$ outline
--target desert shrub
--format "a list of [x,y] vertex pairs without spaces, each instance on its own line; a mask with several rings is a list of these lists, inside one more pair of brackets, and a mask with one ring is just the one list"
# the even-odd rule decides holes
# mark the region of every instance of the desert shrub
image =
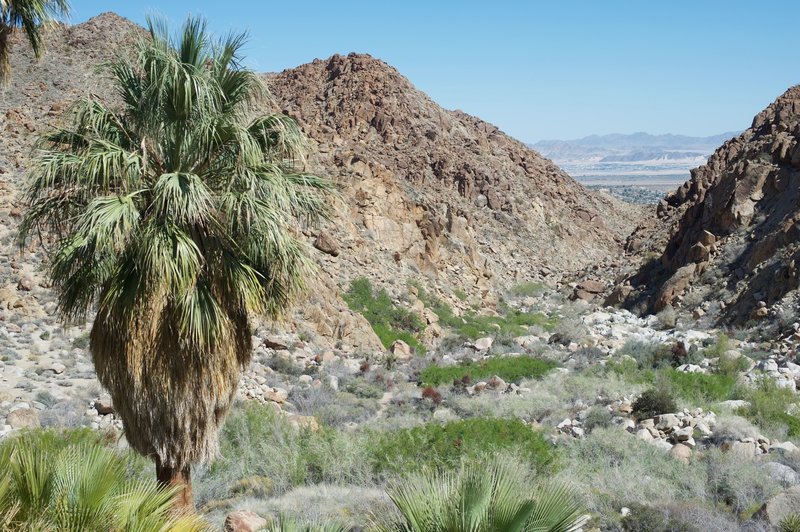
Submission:
[[563,467],[554,477],[571,483],[575,489],[584,495],[590,511],[598,514],[601,522],[612,524],[619,521],[619,508],[636,504],[650,504],[654,501],[667,502],[701,499],[705,496],[706,477],[702,468],[689,467],[672,458],[661,450],[617,428],[597,428],[583,438],[569,441],[563,447],[559,462]]
[[443,399],[442,394],[432,386],[428,386],[423,389],[422,394],[422,399],[427,399],[434,403],[434,405],[438,405],[442,403]]
[[506,381],[517,382],[523,378],[530,378],[541,377],[555,367],[555,363],[540,359],[527,356],[512,356],[507,357],[495,356],[476,363],[471,361],[452,366],[441,366],[434,364],[428,366],[420,373],[420,382],[429,385],[438,385],[444,383],[450,383],[456,380],[460,380],[467,376],[474,382],[496,375]]
[[510,295],[518,297],[529,297],[541,295],[547,291],[548,287],[542,283],[536,282],[525,282],[513,285],[509,291]]
[[779,524],[778,528],[779,532],[800,532],[800,513],[793,513],[783,518]]
[[363,379],[355,379],[343,386],[346,391],[360,398],[371,399],[378,399],[382,397],[385,391],[385,387],[370,383]]
[[494,460],[487,463],[466,462],[454,471],[424,470],[389,484],[387,491],[398,511],[383,518],[378,527],[378,531],[389,532],[404,530],[419,532],[471,532],[481,530],[493,530],[511,532],[532,532],[536,531],[565,532],[579,529],[584,521],[580,516],[581,508],[574,497],[565,487],[552,484],[545,487],[521,464],[506,460]]
[[670,329],[674,328],[677,324],[677,313],[671,305],[669,305],[656,315],[659,327],[662,329]]
[[723,374],[685,373],[669,369],[665,372],[674,394],[680,397],[696,406],[702,404],[721,401],[731,398],[737,389],[737,381],[735,376]]
[[196,531],[209,529],[197,515],[183,515],[174,513],[173,499],[178,489],[162,489],[151,476],[143,478],[138,457],[113,452],[107,443],[84,431],[57,432],[53,431],[34,431],[8,439],[0,447],[0,461],[3,465],[0,475],[0,527],[4,530],[178,530]]
[[759,430],[746,418],[734,415],[719,415],[713,428],[712,441],[717,444],[720,444],[727,441],[733,441],[740,440],[744,438],[757,438],[759,434]]
[[424,353],[425,349],[415,336],[424,331],[425,325],[421,318],[409,310],[394,305],[386,290],[374,291],[369,280],[363,277],[353,281],[347,292],[343,294],[343,298],[351,310],[361,313],[371,325],[374,331],[387,349],[396,340],[403,340],[417,352]]
[[327,482],[370,485],[371,479],[363,438],[357,433],[343,433],[331,428],[323,428],[317,431],[307,428],[298,429],[271,408],[254,402],[248,402],[233,409],[224,426],[220,438],[220,457],[206,467],[199,469],[195,486],[195,496],[200,505],[215,499],[227,499],[233,497],[237,483],[246,478],[269,479],[274,493],[280,494],[294,486]]
[[636,340],[628,340],[615,354],[619,356],[627,355],[633,358],[637,363],[640,369],[653,369],[667,367],[673,365],[673,355],[671,347],[667,345],[654,342],[647,342]]
[[499,309],[500,314],[495,316],[478,314],[474,311],[469,311],[460,316],[456,316],[450,306],[445,302],[431,294],[427,293],[420,285],[415,284],[419,299],[439,317],[439,325],[450,329],[457,338],[474,340],[481,337],[497,335],[511,337],[526,334],[531,326],[541,327],[547,330],[552,330],[558,322],[557,318],[548,316],[539,312],[524,312],[501,305]]
[[374,470],[379,474],[406,472],[427,467],[455,467],[465,458],[474,459],[501,451],[511,451],[540,470],[552,465],[555,456],[552,448],[542,433],[535,431],[518,419],[475,418],[443,424],[431,423],[407,429],[371,433],[369,446]]
[[760,426],[773,430],[785,430],[787,435],[791,437],[800,436],[800,418],[787,413],[788,406],[797,401],[797,397],[791,390],[779,387],[771,378],[762,378],[755,389],[744,398],[751,404],[738,412]]
[[293,518],[285,516],[279,516],[274,518],[270,518],[265,526],[261,529],[265,532],[347,532],[348,529],[341,524],[329,522],[324,523],[314,522],[300,522]]
[[717,449],[712,449],[706,453],[701,463],[706,469],[708,492],[708,496],[713,502],[726,505],[737,515],[748,517],[762,506],[765,501],[780,491],[781,487],[779,482],[771,478],[767,471],[761,469],[756,461],[750,460],[743,460],[734,453],[724,453]]
[[630,508],[631,512],[622,521],[622,527],[625,532],[703,532],[703,530],[693,527],[674,516],[666,513],[659,508],[643,504],[633,504]]
[[583,423],[583,428],[588,432],[598,428],[606,428],[611,426],[613,422],[613,414],[606,408],[602,406],[593,406],[587,410]]
[[652,388],[642,393],[640,397],[632,404],[633,409],[632,414],[638,420],[649,419],[661,414],[677,412],[677,406],[671,393],[663,388]]

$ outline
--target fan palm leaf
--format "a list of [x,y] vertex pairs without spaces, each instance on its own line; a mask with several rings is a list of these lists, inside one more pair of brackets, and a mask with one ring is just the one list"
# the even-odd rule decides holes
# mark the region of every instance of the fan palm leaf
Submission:
[[562,486],[537,484],[523,468],[507,460],[464,463],[458,470],[438,471],[425,470],[390,483],[386,491],[397,509],[397,515],[377,524],[378,529],[387,531],[426,532],[576,532],[585,521],[579,516],[580,508],[571,493]]

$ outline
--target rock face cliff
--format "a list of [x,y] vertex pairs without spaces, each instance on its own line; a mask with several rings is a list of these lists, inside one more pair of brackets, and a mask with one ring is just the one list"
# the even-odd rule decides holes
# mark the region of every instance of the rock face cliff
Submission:
[[[669,305],[681,304],[683,300],[695,305],[700,300],[720,302],[722,320],[741,323],[784,311],[794,297],[798,282],[797,262],[800,254],[800,87],[792,87],[755,117],[750,128],[718,149],[705,165],[693,170],[691,179],[661,202],[657,211],[658,220],[669,229],[659,258],[645,265],[631,281],[635,290],[628,302],[657,312]],[[656,241],[652,223],[638,229],[631,237],[628,246],[643,247],[645,240]]]
[[[443,110],[390,66],[367,55],[351,54],[313,62],[278,74],[264,75],[275,99],[264,106],[293,116],[310,137],[309,169],[336,180],[343,192],[335,222],[305,234],[321,268],[317,287],[284,327],[304,333],[324,348],[348,351],[382,349],[363,317],[350,311],[339,296],[355,278],[364,276],[413,307],[419,303],[409,295],[408,282],[416,279],[457,307],[491,307],[502,290],[520,281],[535,280],[557,283],[573,270],[613,260],[636,223],[638,213],[605,195],[589,192],[549,161],[487,123],[461,112]],[[0,276],[10,297],[3,311],[13,315],[15,301],[45,317],[52,311],[52,296],[38,271],[45,257],[43,249],[18,255],[11,245],[21,213],[17,198],[36,137],[59,122],[72,100],[91,93],[109,101],[115,98],[112,85],[101,65],[131,44],[143,28],[109,12],[77,26],[58,26],[48,33],[48,55],[38,64],[21,34],[12,35],[12,82],[0,101],[0,221],[2,225]],[[17,284],[24,277],[32,280],[34,291],[18,291]],[[462,291],[467,297],[452,297]]]

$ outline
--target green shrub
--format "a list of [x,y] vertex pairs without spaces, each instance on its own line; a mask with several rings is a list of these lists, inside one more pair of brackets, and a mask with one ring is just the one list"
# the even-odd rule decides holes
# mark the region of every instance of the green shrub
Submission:
[[789,389],[778,387],[774,380],[767,378],[762,378],[755,389],[744,398],[750,402],[750,406],[742,409],[738,413],[749,419],[761,427],[779,428],[784,427],[788,436],[793,437],[800,436],[800,418],[787,413],[788,406],[797,401],[798,397]]
[[351,310],[361,313],[368,321],[384,346],[388,348],[395,340],[402,340],[418,352],[424,353],[425,349],[419,341],[416,336],[424,330],[425,325],[419,316],[406,309],[395,306],[385,289],[375,292],[369,280],[363,277],[353,281],[348,291],[342,296]]
[[499,531],[508,532],[566,532],[579,529],[585,520],[580,517],[581,508],[574,497],[565,487],[556,485],[542,486],[520,463],[495,460],[488,463],[465,462],[455,471],[428,470],[407,476],[401,480],[390,483],[387,492],[397,509],[397,515],[386,516],[378,526],[378,531],[449,532]]
[[553,362],[526,356],[502,357],[490,357],[477,363],[467,362],[452,366],[445,367],[432,364],[425,368],[420,375],[420,382],[427,385],[437,385],[463,379],[467,375],[473,383],[496,375],[506,381],[517,382],[523,378],[534,378],[541,377],[557,365]]
[[114,452],[82,431],[72,434],[49,431],[34,431],[11,438],[0,446],[0,523],[1,530],[79,530],[84,531],[119,530],[139,530],[144,531],[177,530],[198,531],[210,528],[196,515],[181,515],[174,513],[173,499],[178,489],[162,489],[150,475],[147,479],[134,475],[136,459]]
[[546,468],[554,462],[554,451],[542,433],[535,431],[518,419],[474,418],[442,424],[431,423],[407,429],[372,433],[369,446],[374,469],[378,475],[382,472],[397,473],[429,467],[457,467],[463,458],[475,459],[501,451],[511,451],[538,468]]
[[637,363],[640,369],[654,369],[673,366],[673,354],[670,346],[654,342],[646,342],[635,340],[629,340],[615,353],[619,356],[627,355],[633,358]]
[[416,288],[419,299],[439,317],[439,325],[448,328],[459,337],[472,340],[486,336],[518,336],[526,334],[530,326],[538,326],[548,330],[553,330],[558,323],[558,319],[554,317],[549,317],[539,312],[523,312],[502,306],[499,310],[503,314],[495,316],[480,315],[473,311],[467,312],[460,316],[456,316],[451,308],[447,303],[428,293],[417,283],[411,283]]
[[662,388],[651,388],[643,393],[634,403],[632,414],[638,420],[649,419],[661,414],[669,413],[673,413],[677,411],[677,406],[670,392]]
[[587,410],[585,419],[583,421],[583,427],[588,433],[597,428],[606,428],[611,426],[613,422],[613,414],[606,408],[602,406],[593,406]]
[[622,521],[622,527],[625,532],[702,532],[701,530],[693,527],[675,517],[665,514],[662,510],[643,504],[633,504],[630,508],[631,512]]
[[344,390],[360,398],[367,399],[379,399],[384,395],[385,388],[368,382],[362,379],[355,379],[345,385]]
[[782,519],[778,527],[779,532],[800,532],[800,514],[796,513],[788,515]]
[[735,376],[724,374],[684,373],[670,369],[665,372],[675,394],[696,406],[702,404],[726,400],[731,398],[737,389],[737,381]]
[[525,282],[514,285],[509,291],[510,295],[518,297],[528,297],[541,295],[547,291],[548,287],[542,283],[536,282]]
[[241,479],[248,478],[270,479],[274,495],[279,495],[296,486],[322,483],[370,485],[372,479],[364,438],[358,433],[344,433],[332,428],[317,430],[294,427],[286,418],[267,406],[252,402],[246,402],[232,410],[221,432],[219,457],[206,468],[198,471],[195,486],[195,495],[199,505],[215,500],[233,498]]

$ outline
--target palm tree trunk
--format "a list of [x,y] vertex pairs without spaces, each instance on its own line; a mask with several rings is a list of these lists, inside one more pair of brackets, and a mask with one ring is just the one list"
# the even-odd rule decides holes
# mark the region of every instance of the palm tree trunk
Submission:
[[193,510],[193,500],[190,470],[188,465],[183,468],[179,468],[169,467],[161,464],[160,460],[156,457],[156,473],[158,482],[163,486],[168,488],[180,486],[180,491],[176,494],[175,501],[175,506],[176,510]]
[[7,86],[10,80],[10,59],[9,40],[11,29],[10,27],[0,22],[0,88]]

